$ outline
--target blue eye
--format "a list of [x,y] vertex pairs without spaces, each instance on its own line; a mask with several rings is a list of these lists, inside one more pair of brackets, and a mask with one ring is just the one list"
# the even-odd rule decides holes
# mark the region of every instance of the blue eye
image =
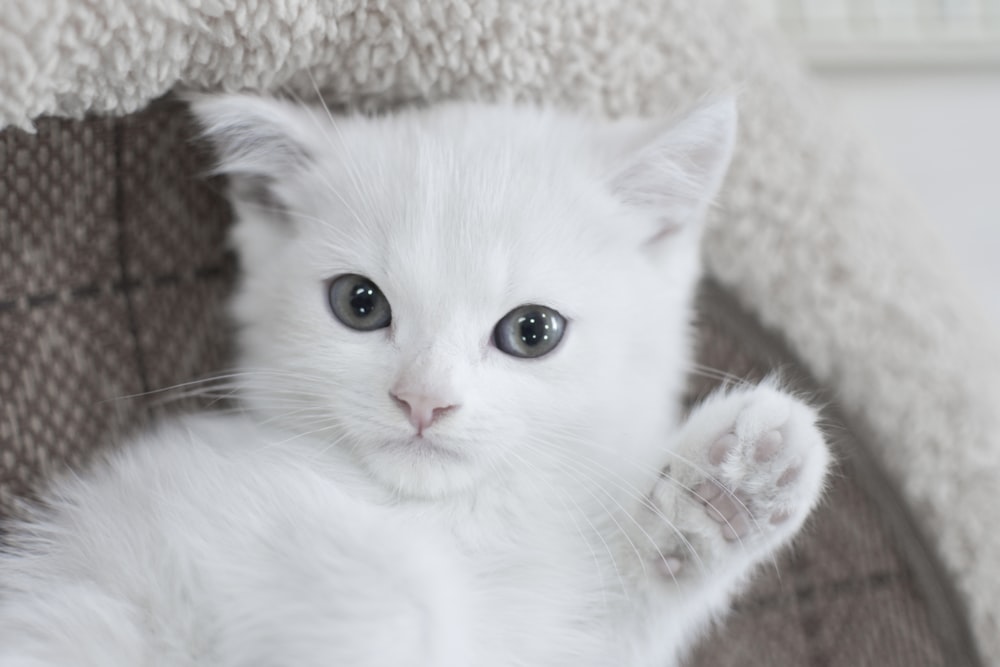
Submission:
[[335,317],[347,327],[360,331],[371,331],[387,327],[391,322],[391,310],[387,300],[380,290],[371,280],[357,274],[345,274],[334,279],[329,285],[329,305]]
[[524,358],[533,358],[543,356],[557,347],[562,339],[565,329],[565,319],[555,310],[544,306],[534,305],[526,305],[513,309],[499,321],[494,330],[494,341],[498,349],[513,356]]

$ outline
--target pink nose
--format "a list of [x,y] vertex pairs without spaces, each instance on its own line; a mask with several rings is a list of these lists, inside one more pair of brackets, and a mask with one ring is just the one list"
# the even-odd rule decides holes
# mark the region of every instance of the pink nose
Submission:
[[429,396],[422,394],[403,392],[396,393],[390,392],[391,397],[407,416],[410,422],[416,429],[418,434],[422,434],[424,430],[431,426],[440,416],[455,409],[459,406],[450,404],[446,400],[433,396]]

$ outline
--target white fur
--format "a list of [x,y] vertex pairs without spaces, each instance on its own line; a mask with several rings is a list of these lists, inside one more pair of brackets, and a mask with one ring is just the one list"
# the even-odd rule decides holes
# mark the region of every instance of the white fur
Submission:
[[[247,96],[196,97],[194,109],[221,152],[221,171],[232,174],[238,222],[233,234],[245,272],[232,310],[239,329],[241,368],[234,381],[247,408],[240,415],[202,415],[170,424],[133,442],[86,475],[55,484],[43,509],[17,527],[1,565],[0,666],[55,665],[657,665],[671,664],[725,605],[752,568],[793,536],[818,498],[828,458],[812,410],[768,384],[717,395],[680,425],[678,401],[688,364],[688,329],[702,219],[725,173],[736,129],[732,101],[711,103],[672,123],[628,121],[609,124],[529,109],[450,105],[377,119],[331,119],[323,110]],[[495,322],[522,303],[558,309],[568,323],[563,343],[544,358],[520,359],[505,355],[490,342]],[[343,273],[363,274],[379,286],[392,306],[392,327],[364,333],[346,328],[329,313],[327,281]],[[714,480],[744,498],[749,514],[762,519],[733,544],[695,489]],[[401,383],[454,407],[419,436],[389,392]],[[722,462],[712,462],[713,445],[728,432],[739,442]],[[759,462],[754,454],[774,431],[784,438],[774,456]],[[789,518],[774,526],[766,519],[780,510]],[[788,468],[802,471],[786,485]]]

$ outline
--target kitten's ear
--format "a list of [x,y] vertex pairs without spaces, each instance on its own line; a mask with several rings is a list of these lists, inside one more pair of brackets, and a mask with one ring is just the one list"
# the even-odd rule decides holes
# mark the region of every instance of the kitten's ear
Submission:
[[202,134],[212,142],[217,151],[218,162],[213,172],[229,174],[238,177],[247,177],[251,180],[271,180],[306,167],[314,160],[313,149],[315,138],[316,121],[306,109],[287,101],[246,94],[189,94],[185,96],[202,130]]
[[235,206],[238,223],[233,228],[232,237],[245,266],[263,265],[294,233],[289,208],[294,199],[287,189],[297,182],[295,176],[304,172],[315,162],[314,147],[317,122],[309,110],[293,103],[254,95],[234,94],[188,94],[186,98],[205,138],[209,139],[216,149],[217,163],[211,173],[228,175],[229,200]]
[[731,159],[735,140],[737,115],[734,98],[721,99],[698,107],[665,129],[659,127],[651,133],[648,127],[637,137],[633,134],[632,145],[640,141],[645,144],[631,150],[623,168],[617,173],[612,183],[616,193],[627,202],[652,212],[661,223],[657,238],[701,221],[720,187]]

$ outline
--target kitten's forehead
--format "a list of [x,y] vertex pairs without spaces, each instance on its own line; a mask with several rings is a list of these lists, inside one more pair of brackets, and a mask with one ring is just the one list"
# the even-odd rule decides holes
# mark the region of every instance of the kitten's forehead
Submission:
[[431,193],[417,191],[416,204],[409,202],[399,216],[390,216],[384,223],[392,230],[366,246],[366,270],[379,272],[383,288],[397,303],[397,309],[435,329],[447,318],[459,317],[478,329],[497,319],[509,309],[529,301],[555,305],[568,297],[570,284],[579,271],[560,250],[551,226],[546,229],[546,212],[540,207],[523,206],[524,199],[501,197],[492,200],[487,196],[472,200],[476,193],[463,193],[460,183],[439,183],[429,186],[439,191]]
[[404,117],[395,123],[363,124],[344,132],[344,150],[333,156],[327,166],[327,208],[343,219],[332,233],[331,244],[352,244],[351,253],[367,266],[355,267],[386,283],[382,289],[421,297],[424,310],[435,310],[434,299],[455,306],[461,302],[493,310],[560,292],[579,261],[605,244],[594,235],[600,227],[585,218],[601,216],[601,209],[612,205],[612,196],[602,191],[586,152],[562,130],[545,131],[547,117],[536,115],[516,120],[496,113],[473,119],[459,109],[448,110],[418,123]]
[[[395,233],[406,233],[408,226],[481,238],[484,232],[515,237],[530,231],[543,216],[549,226],[559,221],[558,210],[593,192],[601,178],[602,161],[580,119],[560,119],[538,111],[459,105],[375,120],[352,119],[330,143],[330,155],[324,166],[338,175],[338,181],[361,200],[360,205],[376,214],[374,223],[382,222],[378,214],[389,217]],[[493,230],[484,230],[484,226],[497,217],[502,219]]]

